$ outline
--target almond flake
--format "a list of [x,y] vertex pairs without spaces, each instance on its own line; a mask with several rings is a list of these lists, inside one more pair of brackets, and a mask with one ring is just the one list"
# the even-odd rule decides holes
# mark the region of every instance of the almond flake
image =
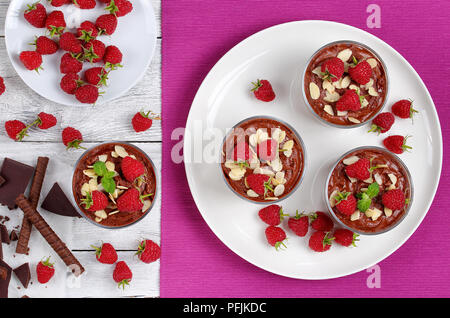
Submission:
[[369,104],[369,103],[365,97],[362,98],[361,108],[367,107]]
[[249,137],[249,142],[251,146],[256,147],[258,143],[258,138],[257,134],[251,134]]
[[108,157],[107,155],[100,155],[98,158],[98,160],[102,162],[106,162],[106,161]]
[[320,66],[316,67],[316,68],[312,70],[312,73],[318,75],[321,79],[322,77],[321,66]]
[[349,87],[349,89],[354,90],[359,94],[360,90],[361,89],[357,86],[353,84],[352,83]]
[[376,67],[378,63],[376,59],[372,58],[368,58],[370,59],[367,59],[367,63],[372,67],[370,68],[374,68]]
[[344,62],[347,62],[350,58],[352,55],[352,51],[349,49],[345,49],[341,51],[340,51],[337,56],[340,59]]
[[351,183],[353,183],[357,182],[357,179],[352,177],[349,177],[347,176]]
[[101,218],[97,217],[96,216],[95,220],[98,224],[99,223],[103,220]]
[[136,160],[136,156],[134,155],[130,155],[130,157]]
[[329,202],[331,207],[334,207],[336,204],[335,196],[337,195],[338,191],[339,190],[334,190],[331,194],[329,198]]
[[344,88],[342,86],[342,80],[344,79],[340,78],[339,80],[332,82],[332,84],[335,88],[340,89]]
[[265,200],[274,201],[280,199],[277,197],[266,197]]
[[388,176],[393,185],[395,185],[397,182],[397,178],[394,174],[390,173],[389,175],[388,173]]
[[125,158],[125,157],[129,156],[129,155],[126,150],[122,146],[116,145],[114,149],[115,149],[115,151],[121,158]]
[[81,189],[81,192],[82,196],[86,196],[89,191],[90,193],[90,185],[88,183],[84,183]]
[[395,184],[391,184],[387,189],[388,190],[392,190],[396,189],[396,188]]
[[120,212],[119,210],[117,210],[110,212],[108,215],[110,216],[116,214]]
[[115,164],[113,162],[109,161],[108,160],[105,164],[106,167],[108,171],[115,171]]
[[256,156],[254,157],[249,161],[250,169],[255,169],[260,166],[260,162],[258,158]]
[[369,95],[374,96],[379,96],[378,92],[373,88],[375,87],[370,87],[368,91]]
[[285,156],[289,158],[292,154],[292,150],[287,150],[289,151],[285,151],[284,154]]
[[366,85],[361,85],[361,87],[366,89],[367,90],[371,88],[369,87],[373,87],[374,83],[374,80],[371,78],[368,83],[364,84]]
[[326,101],[331,103],[336,102],[340,99],[340,97],[339,93],[335,92],[334,93],[330,93],[327,91],[326,90],[326,95],[324,99]]
[[152,203],[150,200],[146,200],[145,199],[144,204],[142,208],[142,212],[145,212],[151,207]]
[[346,165],[350,165],[357,162],[360,158],[357,156],[351,156],[349,157],[344,159],[343,162]]
[[287,151],[288,151],[292,150],[294,145],[294,141],[293,140],[289,140],[285,142],[283,146],[283,149]]
[[324,80],[322,84],[323,89],[326,89],[329,93],[333,93],[335,92],[335,88],[330,81],[326,80]]
[[244,175],[245,175],[246,169],[236,168],[230,170],[229,176],[232,180],[237,181],[241,180]]
[[111,155],[113,158],[117,158],[120,156],[114,151],[113,152],[112,150]]
[[254,191],[250,189],[247,191],[247,196],[254,198],[259,197],[259,195]]
[[277,172],[281,171],[283,167],[283,166],[280,159],[278,158],[275,159],[269,163],[269,164],[274,171]]
[[349,113],[346,111],[337,111],[337,115],[341,117],[345,116]]
[[313,82],[312,81],[309,85],[310,93],[311,98],[314,100],[318,99],[320,96],[320,90],[318,86]]
[[348,76],[346,76],[342,79],[341,84],[341,88],[343,89],[347,88],[350,84],[351,82],[351,78]]
[[325,105],[324,107],[324,111],[329,114],[329,115],[334,116],[334,112],[332,107],[329,105]]
[[95,211],[95,213],[94,213],[96,217],[98,217],[102,219],[106,219],[108,216],[104,210],[98,210],[100,211]]
[[279,173],[278,171],[275,175],[275,179],[280,183],[283,183],[285,174],[285,172],[281,171]]
[[356,211],[350,216],[350,220],[353,221],[355,221],[359,219],[361,215],[360,211]]
[[358,119],[352,117],[348,117],[348,119],[350,122],[358,124],[361,123]]
[[386,207],[384,207],[384,214],[388,217],[390,217],[392,215],[393,211],[390,209]]
[[234,161],[228,160],[227,160],[224,165],[225,165],[225,167],[230,169],[239,168],[239,164],[238,166]]
[[380,175],[379,174],[375,174],[374,177],[376,182],[380,185],[382,185],[383,181]]
[[274,195],[278,197],[282,195],[283,194],[285,190],[285,186],[281,184],[279,185],[277,185],[274,190]]
[[92,169],[85,169],[87,170],[83,170],[83,174],[91,178],[92,178],[97,176],[94,170]]
[[98,183],[96,178],[93,178],[89,180],[89,190],[90,192],[97,191],[98,189]]

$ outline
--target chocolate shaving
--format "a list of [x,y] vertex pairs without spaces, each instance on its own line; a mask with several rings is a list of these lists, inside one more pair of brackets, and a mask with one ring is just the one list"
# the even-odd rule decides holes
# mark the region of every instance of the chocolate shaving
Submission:
[[[33,208],[37,208],[38,200],[39,202],[40,195],[46,172],[49,160],[49,158],[45,157],[38,157],[37,164],[34,175],[30,191],[29,199],[31,204]],[[32,225],[30,221],[25,217],[22,219],[22,224],[16,248],[16,253],[21,254],[26,254],[29,250],[28,245],[32,229]]]
[[48,243],[60,257],[67,266],[71,269],[73,273],[77,276],[81,275],[84,271],[83,267],[67,247],[64,242],[60,239],[43,218],[31,204],[23,194],[20,194],[16,200],[16,204],[21,208],[25,215],[32,223],[35,227],[41,234]]
[[6,181],[0,188],[0,204],[6,205],[11,210],[16,209],[15,199],[19,194],[24,193],[30,181],[34,171],[34,167],[30,166],[8,158],[5,158],[1,167],[0,174]]
[[24,288],[27,288],[29,284],[31,278],[31,274],[29,265],[28,263],[24,263],[24,264],[13,270],[13,271],[19,280],[22,284]]
[[0,260],[0,267],[6,268],[7,270],[7,274],[5,279],[1,279],[0,282],[0,298],[8,298],[8,289],[11,278],[11,276],[12,268],[6,263],[2,260]]
[[0,178],[0,188],[6,181],[1,175]]
[[10,244],[10,240],[8,231],[5,225],[1,224],[0,225],[0,231],[1,241],[4,243],[9,245]]
[[63,216],[70,217],[80,217],[80,216],[74,207],[61,188],[58,183],[55,183],[47,195],[43,202],[41,206],[44,209],[52,213]]

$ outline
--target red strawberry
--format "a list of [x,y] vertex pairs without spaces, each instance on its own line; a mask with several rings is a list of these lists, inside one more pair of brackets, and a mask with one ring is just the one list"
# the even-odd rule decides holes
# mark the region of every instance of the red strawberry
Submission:
[[77,38],[83,41],[88,42],[94,39],[98,36],[98,32],[97,28],[94,23],[93,23],[89,21],[84,21],[77,30]]
[[75,96],[79,102],[87,104],[95,104],[98,99],[100,93],[99,92],[97,87],[89,84],[81,86],[75,91]]
[[359,235],[347,229],[337,229],[334,233],[335,240],[334,241],[339,244],[347,247],[351,245],[355,246],[356,248],[356,241],[360,241],[357,238]]
[[161,252],[160,246],[151,240],[146,239],[142,241],[139,246],[136,254],[141,261],[148,264],[156,261],[160,258]]
[[67,148],[68,149],[72,148],[79,149],[79,148],[86,149],[82,147],[81,148],[80,143],[83,142],[83,138],[81,132],[71,127],[66,127],[62,132],[62,139],[63,143]]
[[258,214],[262,221],[268,224],[269,225],[276,226],[280,224],[283,219],[288,214],[283,214],[283,211],[281,206],[273,204],[266,207],[260,210]]
[[390,136],[383,140],[383,143],[386,148],[390,151],[397,154],[401,154],[406,150],[411,149],[413,148],[407,145],[406,146],[406,142],[409,137],[409,136],[404,137],[400,135],[392,135],[394,136]]
[[118,283],[119,288],[121,287],[124,289],[131,282],[132,278],[132,272],[128,266],[124,261],[121,261],[117,263],[113,273],[113,278],[116,283]]
[[247,142],[243,141],[242,142],[238,142],[235,146],[233,150],[233,160],[236,162],[245,162],[252,159],[253,158],[253,154],[250,150],[250,148]]
[[42,63],[42,58],[41,54],[35,51],[25,51],[20,54],[20,59],[24,66],[29,70],[34,70],[38,72],[39,69],[42,69],[41,65]]
[[109,243],[102,243],[102,246],[98,247],[91,245],[96,251],[96,258],[100,263],[107,264],[113,264],[118,260],[118,256],[116,251],[113,246]]
[[44,28],[45,26],[45,22],[47,18],[47,14],[46,10],[44,6],[38,2],[37,2],[30,5],[28,4],[26,9],[24,13],[24,18],[32,25],[37,28]]
[[327,60],[323,63],[321,67],[321,71],[323,74],[323,79],[328,79],[334,82],[339,80],[342,76],[344,73],[344,62],[340,59],[336,57]]
[[397,210],[402,210],[405,205],[406,200],[405,195],[401,189],[394,189],[386,192],[382,195],[382,202],[384,206],[394,211]]
[[107,84],[108,76],[108,72],[102,67],[95,67],[89,69],[85,71],[85,77],[87,82],[95,86],[106,86]]
[[298,236],[303,237],[307,234],[309,227],[309,218],[307,215],[299,214],[296,210],[296,215],[293,217],[289,218],[288,223],[288,227]]
[[331,248],[332,242],[334,239],[334,237],[330,238],[329,236],[329,232],[320,231],[316,231],[318,232],[313,233],[310,238],[309,241],[309,247],[314,251],[319,252],[323,252],[328,250]]
[[84,60],[88,61],[91,63],[96,63],[102,61],[103,58],[105,53],[105,45],[104,43],[96,39],[89,42],[85,43],[84,48]]
[[258,157],[262,160],[267,161],[271,161],[275,159],[277,157],[278,153],[278,143],[276,140],[272,139],[268,139],[264,141],[263,141],[257,145],[257,151]]
[[46,28],[50,31],[50,36],[59,35],[61,35],[64,31],[66,27],[66,24],[63,12],[61,11],[56,10],[48,14],[45,24]]
[[103,34],[112,35],[115,31],[117,27],[118,22],[116,16],[112,14],[106,14],[98,17],[95,23],[95,24],[99,31],[99,35]]
[[268,189],[271,191],[273,191],[270,186],[269,181],[270,177],[266,175],[262,174],[251,174],[246,177],[246,182],[251,189],[255,192],[260,195],[264,195]]
[[143,199],[147,197],[153,196],[153,194],[142,195],[141,196],[139,192],[136,188],[132,188],[128,190],[117,199],[117,209],[122,212],[134,212],[141,211],[143,207]]
[[278,250],[278,249],[281,245],[285,247],[284,240],[286,240],[286,234],[283,229],[274,226],[270,226],[266,228],[265,233],[268,243],[273,246]]
[[348,177],[353,178],[355,178],[359,180],[366,180],[371,177],[370,176],[370,160],[366,158],[361,158],[363,159],[360,159],[356,162],[345,167],[345,171]]
[[73,0],[74,5],[80,8],[81,9],[91,9],[95,8],[96,4],[96,0]]
[[37,38],[33,44],[36,46],[36,52],[37,52],[42,55],[49,55],[53,54],[57,52],[59,48],[57,43],[54,41],[44,36],[41,36]]
[[4,93],[6,89],[3,78],[0,75],[0,96]]
[[372,122],[372,126],[369,132],[373,132],[384,133],[390,130],[395,120],[395,118],[393,114],[389,112],[383,112],[385,113],[381,113],[374,118]]
[[22,141],[25,136],[27,136],[27,131],[28,127],[22,122],[17,120],[14,120],[10,121],[6,121],[5,124],[5,129],[7,133],[10,138],[16,141]]
[[355,90],[347,89],[344,93],[336,103],[336,109],[339,111],[357,111],[361,108],[361,104],[360,97],[356,91]]
[[372,75],[372,69],[370,65],[367,61],[362,61],[358,63],[354,57],[354,66],[349,67],[348,71],[351,78],[358,83],[358,84],[363,85],[367,84],[369,82]]
[[104,64],[105,62],[105,67],[114,70],[123,65],[119,64],[122,62],[123,55],[120,50],[115,46],[111,45],[106,48],[104,57],[103,58]]
[[253,91],[254,94],[256,98],[260,100],[265,102],[269,102],[275,99],[276,96],[271,85],[269,81],[265,80],[260,80],[258,79],[256,83],[251,82],[254,86],[251,91]]
[[109,205],[108,199],[104,193],[100,191],[93,191],[92,193],[87,191],[86,198],[81,200],[83,205],[84,205],[86,210],[92,212],[103,210]]
[[49,262],[50,258],[49,256],[46,260],[43,260],[38,263],[36,268],[37,278],[40,283],[43,284],[47,283],[54,275],[55,271],[54,267],[53,265],[55,264]]
[[78,74],[74,73],[67,73],[61,80],[60,85],[61,89],[68,94],[75,94],[76,91],[79,86],[79,83],[80,79]]
[[60,68],[60,72],[63,74],[74,73],[78,73],[82,70],[83,66],[82,62],[81,62],[75,57],[70,53],[65,53],[61,58]]
[[75,34],[68,32],[64,32],[66,33],[61,34],[59,42],[60,48],[65,51],[67,51],[71,53],[78,54],[82,52],[83,51],[83,47],[81,41],[77,38]]
[[397,116],[401,118],[413,118],[414,113],[418,113],[418,111],[413,108],[412,107],[413,102],[410,100],[401,100],[397,102],[392,106],[392,113]]
[[142,132],[148,130],[152,125],[153,120],[149,117],[150,111],[146,113],[142,112],[140,112],[136,113],[132,119],[132,123],[133,129],[137,132]]
[[124,176],[126,180],[130,182],[134,182],[137,178],[145,174],[145,168],[142,162],[138,160],[128,156],[124,158],[123,159],[121,163],[121,169]]
[[336,197],[335,196],[337,210],[341,213],[348,216],[353,214],[355,211],[357,206],[357,202],[355,197],[349,192],[345,192],[347,193],[338,193]]
[[318,211],[319,212],[316,212],[310,216],[311,222],[311,226],[314,230],[321,231],[330,232],[333,228],[334,224],[332,220],[326,213]]
[[56,117],[51,114],[47,114],[47,113],[42,112],[38,114],[38,118],[36,121],[36,125],[41,129],[45,130],[50,128],[56,125],[57,124],[57,120]]
[[106,8],[106,10],[110,11],[110,13],[116,15],[117,17],[121,17],[126,15],[132,11],[133,10],[133,6],[131,2],[127,0],[110,0],[109,4]]

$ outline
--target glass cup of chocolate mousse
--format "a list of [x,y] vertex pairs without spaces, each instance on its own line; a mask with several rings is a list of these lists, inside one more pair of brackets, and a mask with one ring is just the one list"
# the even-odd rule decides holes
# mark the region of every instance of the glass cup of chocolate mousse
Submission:
[[396,227],[407,215],[412,204],[414,192],[411,176],[407,167],[396,155],[383,148],[372,146],[354,148],[341,156],[333,166],[327,178],[324,194],[326,203],[330,213],[339,224],[348,229],[359,234],[372,235],[384,233]]
[[306,150],[302,139],[292,126],[283,121],[267,116],[254,116],[237,123],[224,138],[220,161],[220,168],[226,184],[239,197],[251,202],[261,204],[271,204],[282,200],[290,196],[300,185],[306,169]]
[[309,60],[303,74],[302,83],[302,88],[304,100],[310,110],[321,122],[334,127],[345,128],[352,128],[359,127],[374,118],[383,108],[387,100],[389,91],[389,76],[385,64],[379,55],[366,45],[353,41],[347,40],[333,42],[325,45],[316,51]]
[[158,191],[156,170],[152,161],[144,151],[133,145],[122,142],[109,142],[87,149],[76,163],[72,180],[73,199],[82,216],[90,222],[103,228],[114,229],[127,227],[140,221],[149,213],[154,206]]

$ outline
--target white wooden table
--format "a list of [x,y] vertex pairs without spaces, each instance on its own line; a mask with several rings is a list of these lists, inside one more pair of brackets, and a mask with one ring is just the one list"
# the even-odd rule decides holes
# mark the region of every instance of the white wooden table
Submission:
[[[0,75],[5,79],[6,91],[0,98],[0,161],[8,157],[34,166],[38,156],[49,156],[50,162],[41,197],[41,202],[50,189],[54,182],[58,182],[66,193],[70,194],[72,168],[83,150],[67,151],[61,141],[61,132],[64,127],[71,126],[80,130],[83,134],[85,147],[90,147],[102,142],[119,140],[133,143],[146,152],[153,160],[158,170],[158,184],[161,190],[161,122],[156,120],[149,131],[138,134],[131,128],[131,119],[134,114],[142,109],[148,109],[161,114],[161,0],[151,0],[156,15],[158,27],[158,38],[155,56],[143,80],[122,97],[109,103],[91,108],[74,108],[54,103],[43,98],[27,87],[10,64],[5,47],[4,34],[4,21],[10,0],[0,0]],[[4,260],[14,268],[28,261],[31,266],[33,283],[25,291],[13,273],[9,290],[10,297],[20,297],[25,294],[31,297],[113,297],[136,296],[159,297],[159,261],[151,264],[142,264],[134,254],[140,238],[148,238],[160,243],[161,197],[160,193],[154,207],[148,216],[136,225],[120,230],[108,230],[97,227],[84,219],[61,217],[39,209],[43,216],[87,270],[80,280],[73,280],[63,263],[34,228],[30,242],[30,256],[14,254],[16,243],[12,242],[10,246],[3,244]],[[119,259],[127,261],[133,272],[133,281],[125,291],[119,290],[112,278],[113,266],[97,263],[91,244],[100,244],[101,241],[111,242],[118,251]],[[42,111],[54,114],[58,120],[58,125],[47,131],[32,130],[24,142],[15,142],[8,138],[4,130],[4,121],[16,119],[26,122],[32,122],[36,115]],[[51,255],[56,267],[56,274],[48,284],[40,285],[36,280],[35,266],[42,258]],[[7,215],[12,219],[5,224],[9,230],[20,224],[23,213],[19,210],[11,211],[0,205],[0,215]],[[108,124],[99,126],[98,120],[106,109],[110,119]]]

